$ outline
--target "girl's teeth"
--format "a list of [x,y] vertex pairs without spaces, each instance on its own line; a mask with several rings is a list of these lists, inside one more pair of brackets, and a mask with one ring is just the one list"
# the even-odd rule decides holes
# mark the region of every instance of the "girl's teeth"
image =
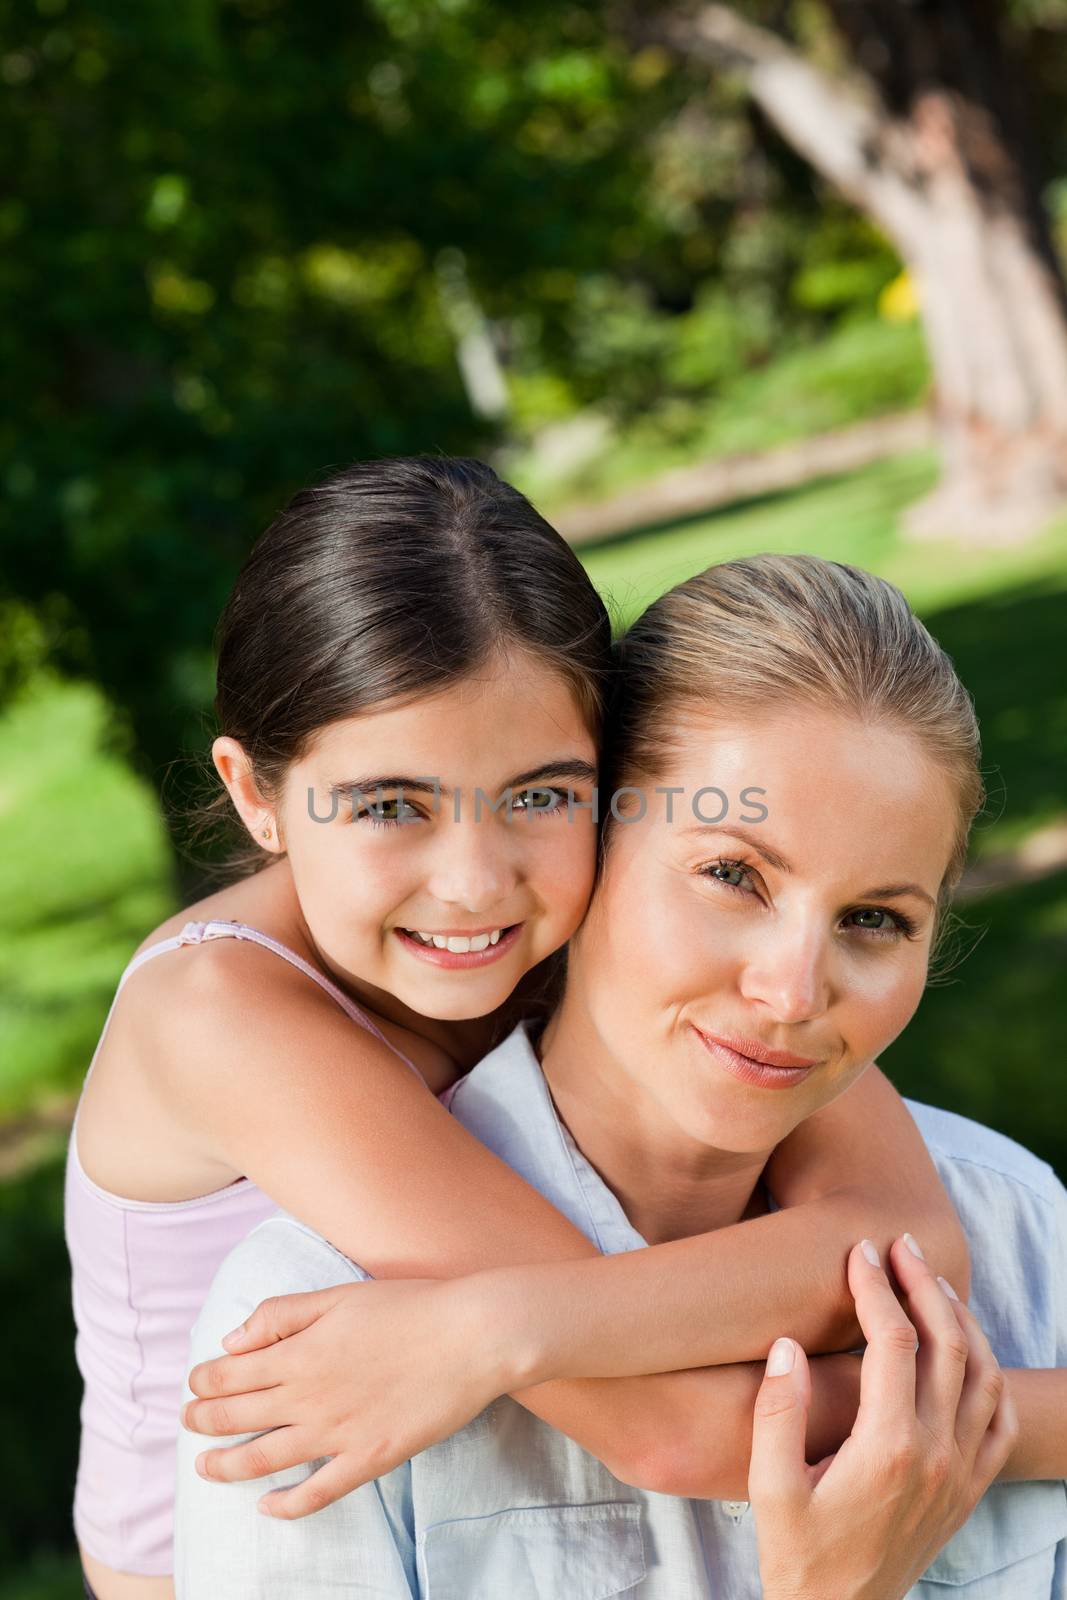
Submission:
[[416,930],[408,930],[415,937],[425,944],[441,949],[446,949],[453,953],[479,952],[498,943],[503,930],[497,929],[490,932],[471,937],[457,936],[448,936],[426,933]]

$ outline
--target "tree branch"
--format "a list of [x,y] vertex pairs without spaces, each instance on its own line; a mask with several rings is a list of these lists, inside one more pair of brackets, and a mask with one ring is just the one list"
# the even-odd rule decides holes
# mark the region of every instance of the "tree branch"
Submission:
[[841,82],[818,68],[773,32],[748,21],[727,5],[710,3],[688,13],[674,11],[646,20],[644,32],[685,58],[742,71],[753,98],[779,133],[824,177],[875,218],[907,256],[923,221],[923,199],[910,180],[910,136],[905,126],[886,114],[873,87],[857,77]]

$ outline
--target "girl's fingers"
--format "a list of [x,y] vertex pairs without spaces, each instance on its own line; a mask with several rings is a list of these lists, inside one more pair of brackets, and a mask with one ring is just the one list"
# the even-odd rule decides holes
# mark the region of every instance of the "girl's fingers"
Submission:
[[810,1492],[805,1452],[807,1422],[810,1402],[810,1374],[805,1353],[795,1340],[780,1337],[769,1353],[764,1376],[755,1404],[751,1455],[748,1482],[750,1500],[756,1508],[772,1503],[780,1506],[791,1501],[803,1504]]
[[958,1444],[967,1459],[973,1459],[978,1451],[1005,1392],[1005,1378],[980,1323],[960,1301],[952,1301],[951,1307],[969,1344],[969,1357],[957,1413],[955,1431]]
[[186,1402],[181,1411],[181,1424],[191,1432],[218,1437],[260,1431],[291,1421],[291,1417],[280,1415],[279,1391],[267,1390],[253,1393],[209,1399],[200,1399]]
[[905,1235],[891,1245],[890,1260],[896,1277],[907,1298],[909,1316],[918,1333],[919,1345],[916,1361],[916,1413],[920,1421],[939,1439],[950,1444],[956,1434],[957,1412],[971,1350],[970,1343],[954,1313],[951,1301],[921,1256],[915,1252],[920,1249],[910,1235]]
[[292,1520],[323,1509],[365,1482],[380,1474],[378,1467],[370,1467],[361,1475],[349,1457],[339,1456],[330,1459],[304,1480],[292,1487],[272,1491],[257,1503],[259,1510],[278,1519]]
[[335,1304],[340,1291],[353,1286],[350,1282],[323,1289],[272,1297],[260,1303],[245,1322],[222,1338],[223,1347],[232,1352],[245,1352],[272,1344],[304,1329]]
[[188,1377],[189,1386],[198,1398],[205,1399],[271,1389],[279,1383],[281,1375],[281,1364],[285,1359],[283,1351],[270,1349],[243,1355],[218,1357],[194,1367]]
[[860,1372],[860,1403],[852,1437],[864,1435],[876,1442],[897,1441],[913,1432],[915,1424],[916,1333],[891,1287],[873,1242],[866,1240],[852,1249],[848,1259],[848,1279],[856,1304],[856,1313],[867,1343]]
[[975,1458],[972,1483],[979,1496],[1004,1467],[1019,1436],[1019,1427],[1017,1411],[1010,1387],[1006,1384],[989,1427],[982,1438]]
[[200,1476],[218,1482],[230,1482],[250,1480],[303,1464],[314,1458],[310,1441],[301,1428],[283,1426],[261,1434],[241,1444],[205,1451],[197,1458],[196,1469]]

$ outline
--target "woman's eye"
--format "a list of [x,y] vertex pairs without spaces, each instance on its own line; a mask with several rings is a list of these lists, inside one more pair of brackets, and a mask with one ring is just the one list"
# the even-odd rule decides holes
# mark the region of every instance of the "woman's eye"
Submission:
[[530,814],[538,813],[553,814],[563,809],[570,796],[570,791],[553,788],[531,788],[517,792],[513,798],[516,806]]
[[365,802],[357,816],[357,820],[366,819],[373,826],[384,826],[417,820],[420,814],[412,804],[397,797],[372,804]]
[[911,936],[915,931],[915,924],[901,913],[891,911],[885,908],[862,908],[849,914],[846,923],[851,920],[851,925],[876,936],[894,938],[902,935]]
[[728,860],[719,860],[701,868],[702,874],[711,878],[729,888],[740,889],[751,886],[751,872],[742,863]]

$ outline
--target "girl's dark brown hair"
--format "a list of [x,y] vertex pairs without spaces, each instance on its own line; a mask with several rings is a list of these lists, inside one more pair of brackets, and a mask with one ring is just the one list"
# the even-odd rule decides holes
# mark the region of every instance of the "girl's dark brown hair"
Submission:
[[[597,738],[612,664],[610,620],[604,605],[573,551],[524,496],[476,459],[418,456],[359,462],[298,493],[258,540],[239,574],[216,629],[217,691],[214,704],[218,733],[238,740],[248,755],[257,787],[268,804],[276,801],[289,766],[304,755],[318,731],[339,720],[381,705],[426,696],[481,668],[497,650],[521,649],[539,658],[567,682],[591,731]],[[220,866],[229,879],[249,875],[277,858],[250,840],[223,788],[195,814],[197,837],[223,823],[237,842]]]

